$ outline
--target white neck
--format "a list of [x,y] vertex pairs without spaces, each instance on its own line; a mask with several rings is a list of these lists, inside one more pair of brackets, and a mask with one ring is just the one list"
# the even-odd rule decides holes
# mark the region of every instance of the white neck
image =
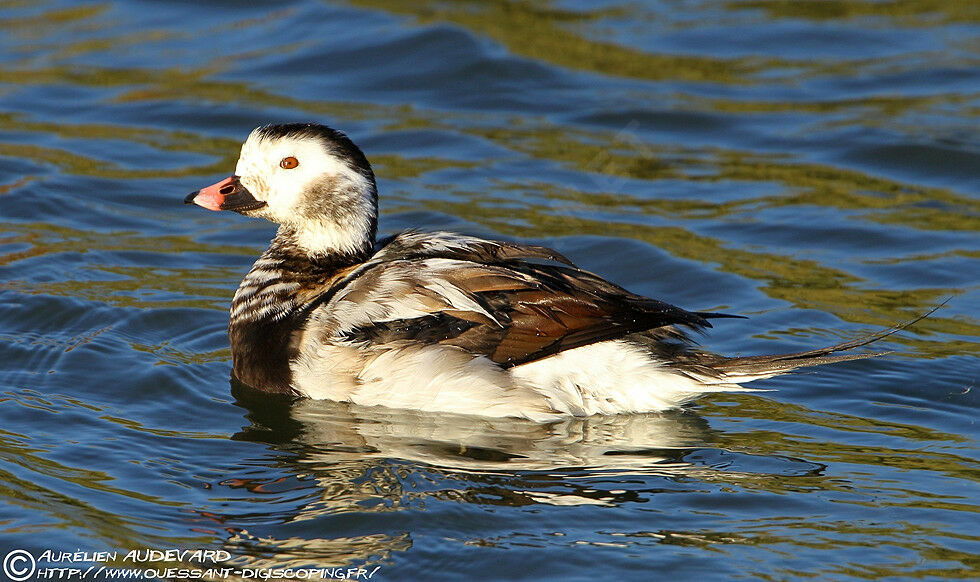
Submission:
[[357,254],[362,252],[372,244],[369,220],[356,219],[354,224],[341,225],[337,223],[320,221],[307,223],[300,226],[281,227],[278,234],[283,234],[290,237],[299,248],[311,256],[326,256],[336,254]]

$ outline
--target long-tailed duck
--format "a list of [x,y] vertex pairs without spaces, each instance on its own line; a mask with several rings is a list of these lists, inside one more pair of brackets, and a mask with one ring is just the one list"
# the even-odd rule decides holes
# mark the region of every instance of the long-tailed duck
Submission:
[[871,357],[877,353],[832,354],[871,343],[903,326],[845,343],[801,353],[729,358],[697,349],[684,329],[701,331],[724,314],[688,311],[626,290],[576,266],[556,251],[536,246],[495,241],[443,232],[404,232],[376,241],[378,209],[374,172],[361,150],[343,133],[319,124],[286,124],[257,127],[244,142],[235,175],[188,195],[185,200],[211,210],[229,210],[279,223],[278,233],[241,283],[232,301],[229,331],[235,378],[258,390],[371,405],[500,417],[513,416],[542,420],[563,416],[657,411],[677,407],[709,392],[746,390],[741,383],[782,374],[800,367]]

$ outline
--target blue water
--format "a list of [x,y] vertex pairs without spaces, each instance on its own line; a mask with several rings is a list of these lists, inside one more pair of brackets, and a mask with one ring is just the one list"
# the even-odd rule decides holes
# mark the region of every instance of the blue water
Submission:
[[[125,567],[129,549],[210,549],[229,553],[215,565],[232,569],[361,567],[376,580],[938,579],[980,577],[980,386],[980,185],[978,11],[975,1],[691,2],[370,2],[12,2],[0,5],[0,557],[20,548],[38,558],[37,567],[66,567],[42,552],[118,552],[117,560],[91,557],[81,567]],[[948,301],[936,314],[879,344],[894,354],[755,383],[769,392],[707,397],[685,411],[538,424],[399,412],[322,402],[237,401],[231,391],[226,309],[238,282],[275,230],[271,224],[183,206],[184,194],[232,173],[240,142],[257,124],[310,120],[343,129],[365,150],[380,179],[383,233],[410,227],[453,230],[548,245],[631,290],[697,310],[725,310],[750,319],[719,321],[702,344],[718,353],[751,354],[809,349],[881,329]],[[164,559],[141,567],[202,566]]]

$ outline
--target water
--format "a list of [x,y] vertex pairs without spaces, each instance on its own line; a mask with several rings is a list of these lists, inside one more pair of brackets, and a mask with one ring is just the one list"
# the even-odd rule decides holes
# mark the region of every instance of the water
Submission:
[[[0,550],[118,552],[134,549],[196,548],[228,551],[231,568],[364,567],[376,580],[829,579],[980,578],[978,375],[980,280],[977,20],[976,2],[555,2],[288,2],[24,2],[0,1]],[[905,320],[951,298],[934,316],[881,343],[895,354],[758,383],[772,392],[708,397],[686,411],[539,424],[386,411],[321,402],[237,401],[229,381],[227,306],[241,277],[274,232],[270,224],[183,206],[183,195],[231,173],[240,142],[256,124],[317,120],[347,131],[374,162],[382,194],[382,232],[417,226],[544,243],[628,288],[693,309],[728,310],[751,319],[720,321],[702,343],[720,353],[749,354],[814,348]]]

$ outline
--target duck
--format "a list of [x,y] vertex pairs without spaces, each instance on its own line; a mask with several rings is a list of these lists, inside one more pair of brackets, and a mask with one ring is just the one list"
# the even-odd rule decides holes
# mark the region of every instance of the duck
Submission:
[[740,316],[685,309],[632,292],[578,266],[557,251],[545,247],[447,232],[404,231],[378,239],[378,191],[372,167],[359,147],[345,133],[315,122],[262,125],[247,135],[233,175],[187,195],[184,203],[269,220],[279,225],[273,239],[242,280],[231,302],[229,325],[233,379],[259,392],[400,409],[546,421],[569,417],[657,412],[681,407],[708,393],[754,390],[742,385],[807,367],[879,356],[883,352],[849,351],[887,336],[912,322],[843,343],[799,353],[730,357],[703,350],[692,337],[712,327],[711,320]]

